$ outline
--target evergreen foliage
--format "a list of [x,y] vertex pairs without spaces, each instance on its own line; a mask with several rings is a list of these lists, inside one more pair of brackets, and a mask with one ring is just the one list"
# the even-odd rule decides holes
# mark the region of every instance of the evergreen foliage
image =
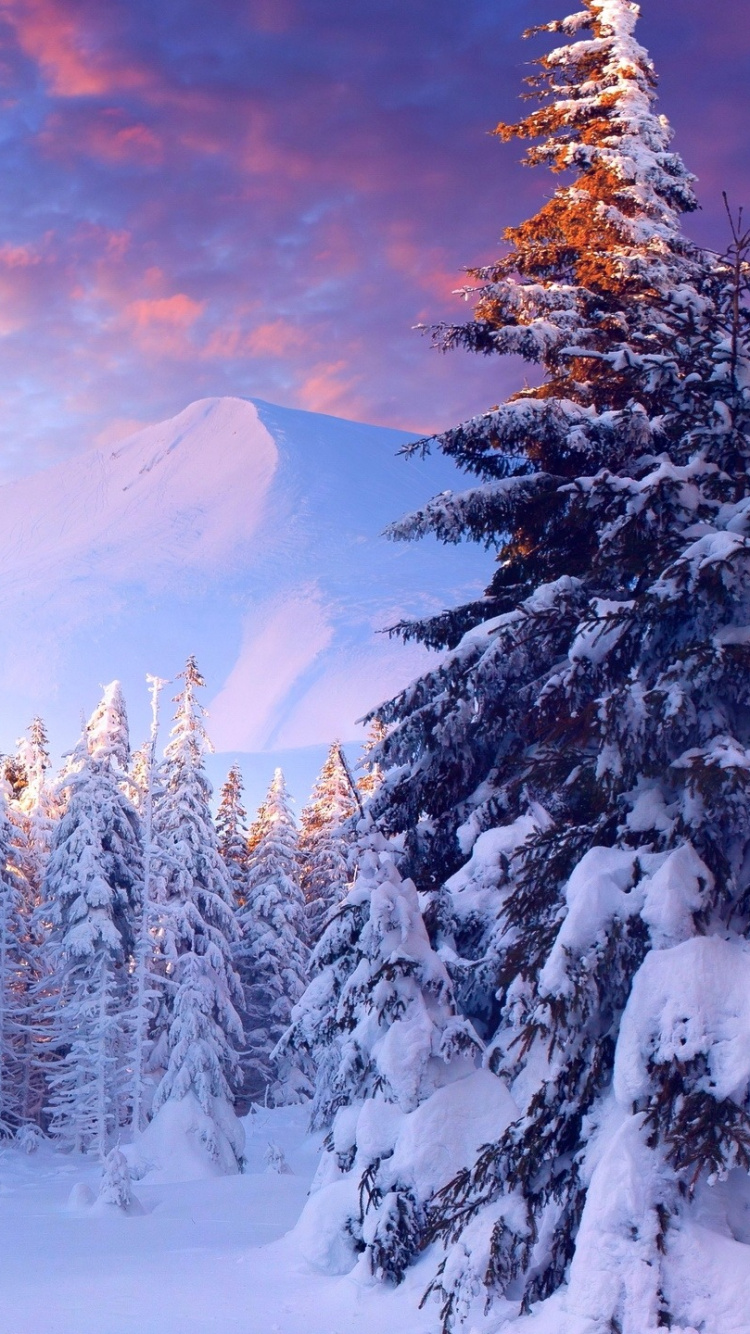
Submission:
[[[481,1047],[471,1026],[457,1014],[451,982],[445,967],[430,945],[414,884],[398,873],[395,850],[363,820],[360,824],[356,882],[327,927],[312,959],[313,978],[296,1009],[283,1045],[309,1055],[317,1071],[311,1120],[314,1127],[333,1126],[326,1142],[329,1161],[320,1169],[323,1180],[347,1174],[357,1188],[350,1195],[355,1204],[342,1225],[358,1250],[366,1250],[372,1272],[399,1282],[421,1243],[427,1201],[392,1158],[398,1113],[410,1114],[437,1089],[473,1069]],[[359,1124],[359,1107],[373,1103]]]
[[33,982],[28,903],[23,877],[15,863],[14,830],[6,811],[6,799],[3,793],[0,801],[0,1136],[7,1136],[29,1119],[31,1104],[29,1085],[32,1075],[33,1046],[30,1040],[29,992]]
[[254,826],[256,834],[249,858],[245,905],[239,915],[241,938],[235,955],[244,990],[243,1019],[246,1043],[242,1057],[244,1096],[251,1101],[266,1100],[274,1104],[298,1101],[310,1093],[309,1079],[299,1061],[285,1053],[275,1060],[273,1052],[290,1022],[291,1009],[304,991],[307,963],[305,904],[301,888],[297,830],[282,772],[277,769]]
[[356,882],[326,928],[310,962],[313,977],[296,1009],[284,1043],[308,1054],[316,1067],[316,1085],[311,1114],[313,1127],[329,1126],[338,1109],[378,1093],[408,1112],[439,1084],[440,1061],[449,1060],[457,1050],[478,1046],[476,1036],[466,1021],[456,1015],[449,975],[430,945],[413,883],[402,879],[396,864],[396,851],[364,820],[359,827]]
[[32,903],[38,903],[46,862],[51,849],[53,823],[60,815],[59,806],[48,777],[51,766],[46,728],[40,717],[35,717],[29,726],[26,736],[18,741],[17,764],[24,779],[14,792],[9,810],[10,818],[18,830],[17,839],[22,871]]
[[301,866],[301,885],[307,908],[308,938],[313,942],[317,939],[332,908],[345,897],[350,882],[350,873],[347,861],[352,831],[352,821],[360,809],[359,801],[339,742],[334,742],[330,748],[324,764],[300,820],[299,855]]
[[19,739],[13,763],[16,781],[12,786],[7,808],[10,825],[11,862],[16,872],[16,888],[20,952],[11,987],[14,999],[16,1031],[12,1078],[18,1116],[22,1124],[40,1120],[46,1097],[45,1068],[47,1061],[47,1035],[40,1000],[44,993],[44,980],[51,966],[45,946],[46,932],[39,918],[44,876],[52,845],[55,824],[61,813],[60,802],[49,780],[50,760],[46,729],[42,720],[35,716],[24,738]]
[[231,1085],[236,1080],[242,1028],[237,1011],[241,993],[230,955],[238,933],[234,917],[232,884],[219,851],[210,805],[211,789],[202,760],[209,743],[203,723],[204,712],[194,692],[206,684],[192,656],[180,676],[185,684],[176,699],[177,709],[165,756],[162,786],[154,805],[154,835],[162,884],[162,951],[168,1000],[167,1066],[154,1098],[155,1113],[169,1100],[181,1100],[191,1092],[216,1132],[208,1148],[218,1160],[226,1148],[225,1124],[233,1099]]
[[[159,873],[159,850],[154,837],[154,802],[159,790],[156,754],[159,726],[159,700],[161,689],[168,682],[148,674],[152,715],[149,741],[139,749],[129,771],[129,789],[134,796],[141,823],[143,847],[143,881],[140,908],[136,924],[133,965],[132,1055],[132,1125],[135,1136],[142,1132],[148,1096],[153,1090],[149,1067],[155,1052],[155,1017],[164,1003],[163,990],[164,976],[157,971],[159,965],[157,944],[161,931],[158,901]],[[160,1035],[166,1041],[166,1030]]]
[[[592,34],[543,57],[531,85],[545,105],[516,126],[498,126],[500,137],[544,135],[527,158],[576,173],[530,221],[506,232],[510,252],[499,262],[475,273],[480,283],[476,316],[466,325],[437,331],[441,346],[463,345],[487,353],[518,353],[543,368],[543,384],[520,391],[503,405],[413,449],[439,448],[481,482],[462,494],[445,493],[392,527],[393,538],[407,541],[433,532],[441,541],[479,540],[497,549],[495,574],[481,601],[394,628],[406,636],[456,650],[377,715],[393,728],[373,754],[393,771],[373,810],[387,812],[387,827],[408,828],[417,883],[438,883],[460,863],[455,830],[481,805],[483,826],[498,822],[506,780],[494,780],[522,755],[528,706],[523,687],[561,657],[595,594],[615,600],[639,580],[642,560],[662,531],[657,512],[644,505],[638,522],[611,529],[609,510],[627,504],[617,477],[638,474],[649,458],[680,446],[685,381],[706,307],[705,262],[681,234],[679,212],[695,207],[691,178],[669,146],[671,131],[652,109],[655,78],[650,60],[632,35],[638,12],[625,0],[605,0],[551,30]],[[539,722],[542,736],[552,709]]]
[[357,788],[362,801],[367,801],[379,787],[382,781],[383,773],[380,765],[373,754],[384,740],[387,734],[387,729],[385,725],[378,717],[373,717],[370,722],[366,739],[357,769],[365,770],[357,780]]
[[106,687],[102,701],[85,729],[66,778],[67,808],[58,825],[44,880],[42,914],[50,923],[51,978],[44,979],[52,1045],[59,1062],[50,1068],[48,1112],[52,1128],[65,1144],[80,1151],[94,1146],[102,1155],[126,1115],[126,1044],[121,1016],[128,1008],[129,986],[128,962],[133,948],[135,915],[141,892],[142,854],[138,816],[123,791],[129,757],[127,719],[119,682]]
[[[738,1051],[722,1079],[728,1017],[740,1005],[728,978],[744,974],[750,892],[747,820],[748,690],[750,378],[748,374],[747,241],[736,227],[731,255],[722,263],[699,253],[680,233],[679,214],[695,207],[691,178],[669,146],[670,128],[653,110],[655,75],[634,33],[639,8],[625,0],[586,0],[580,13],[539,30],[571,39],[542,58],[530,84],[542,107],[498,135],[535,140],[526,159],[570,174],[535,218],[507,232],[508,254],[481,271],[474,319],[437,333],[441,346],[520,355],[542,366],[544,379],[498,408],[415,448],[439,447],[480,481],[470,492],[442,495],[392,529],[397,539],[436,534],[442,541],[478,540],[498,549],[496,571],[483,599],[400,631],[449,650],[438,667],[376,713],[389,731],[373,755],[387,772],[369,807],[386,833],[404,833],[409,866],[423,889],[442,886],[434,922],[463,1001],[488,1039],[488,1063],[512,1090],[520,1115],[432,1200],[422,1236],[452,1243],[433,1289],[441,1296],[445,1327],[466,1318],[478,1293],[517,1301],[524,1312],[569,1279],[568,1309],[592,1328],[638,1334],[672,1321],[662,1276],[672,1230],[700,1184],[750,1160],[750,1068]],[[645,1183],[637,1198],[626,1188],[631,1177]]]
[[248,836],[246,822],[246,812],[242,803],[243,783],[239,764],[234,764],[230,769],[221,791],[216,819],[218,850],[224,861],[233,885],[235,906],[239,908],[244,905],[246,894],[245,889],[248,855]]

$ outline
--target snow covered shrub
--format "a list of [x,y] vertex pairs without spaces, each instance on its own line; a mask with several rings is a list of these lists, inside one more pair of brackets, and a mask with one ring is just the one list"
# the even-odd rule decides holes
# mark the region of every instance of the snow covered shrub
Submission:
[[132,1191],[130,1171],[127,1159],[120,1149],[115,1146],[108,1154],[104,1162],[102,1179],[95,1206],[101,1210],[114,1209],[130,1215],[143,1213],[143,1207]]
[[408,868],[422,890],[435,890],[434,935],[464,1006],[487,1043],[487,1065],[509,1088],[518,1111],[426,1205],[422,1237],[451,1243],[432,1290],[441,1298],[443,1325],[479,1320],[486,1300],[508,1321],[552,1297],[546,1329],[635,1334],[702,1322],[700,1291],[715,1282],[708,1260],[700,1276],[696,1202],[716,1181],[750,1162],[750,1065],[746,1058],[744,985],[750,905],[750,520],[750,402],[747,240],[737,234],[726,262],[702,254],[682,236],[678,214],[695,207],[691,179],[669,145],[670,127],[652,111],[656,76],[634,33],[639,8],[627,0],[586,0],[578,14],[540,29],[571,39],[539,60],[534,85],[542,107],[498,134],[534,140],[527,159],[571,174],[533,219],[507,232],[508,254],[474,275],[479,283],[474,319],[438,333],[443,346],[519,355],[544,367],[543,383],[418,448],[440,447],[479,482],[463,495],[444,494],[393,527],[394,538],[475,539],[499,549],[495,573],[483,599],[399,630],[447,652],[438,667],[376,713],[389,729],[374,754],[385,776],[367,807],[386,834],[404,836]]
[[15,1136],[15,1145],[29,1156],[35,1154],[46,1141],[43,1133],[39,1127],[32,1123],[27,1122],[19,1127]]
[[269,1140],[264,1156],[264,1162],[268,1171],[278,1174],[285,1175],[290,1175],[292,1170],[287,1161],[282,1148],[275,1142]]

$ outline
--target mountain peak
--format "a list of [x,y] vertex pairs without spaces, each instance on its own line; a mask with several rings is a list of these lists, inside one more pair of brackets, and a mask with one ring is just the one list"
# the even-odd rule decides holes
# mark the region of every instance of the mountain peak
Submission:
[[54,466],[0,487],[0,611],[15,633],[0,654],[0,718],[7,747],[31,714],[45,715],[62,750],[77,729],[79,708],[88,713],[103,681],[122,679],[135,730],[146,730],[145,672],[168,676],[194,651],[215,693],[210,729],[219,751],[277,751],[356,737],[355,719],[422,668],[425,650],[393,643],[375,632],[401,617],[438,607],[479,584],[487,562],[474,549],[454,552],[434,563],[429,547],[395,548],[379,535],[388,521],[454,482],[454,468],[441,458],[411,464],[395,456],[406,434],[235,397],[199,399],[171,419],[139,430],[109,450],[90,449]]

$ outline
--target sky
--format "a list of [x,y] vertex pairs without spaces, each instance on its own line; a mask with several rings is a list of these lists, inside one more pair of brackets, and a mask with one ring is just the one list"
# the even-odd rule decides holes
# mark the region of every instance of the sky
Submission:
[[[0,63],[2,86],[0,248],[0,479],[31,472],[95,442],[106,447],[140,426],[173,415],[199,396],[233,394],[415,431],[444,427],[497,401],[517,383],[518,367],[461,353],[440,356],[412,326],[461,315],[455,295],[464,267],[493,258],[503,228],[529,215],[550,191],[550,179],[518,166],[519,145],[502,145],[487,131],[522,112],[517,93],[536,44],[519,40],[524,27],[565,12],[548,0],[157,0],[0,0]],[[643,0],[640,33],[660,71],[661,107],[676,128],[675,144],[698,177],[702,211],[685,223],[691,235],[717,247],[725,240],[720,190],[750,207],[750,31],[746,0]]]

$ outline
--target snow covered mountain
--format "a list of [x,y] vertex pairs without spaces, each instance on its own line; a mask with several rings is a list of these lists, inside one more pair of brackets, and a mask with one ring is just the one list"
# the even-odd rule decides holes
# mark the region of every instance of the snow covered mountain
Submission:
[[[236,398],[194,402],[176,417],[132,435],[111,451],[85,450],[74,458],[0,487],[0,611],[5,632],[0,653],[0,748],[7,750],[36,711],[46,717],[55,747],[63,750],[75,740],[81,712],[89,713],[101,683],[118,676],[124,683],[136,742],[146,727],[145,672],[172,677],[194,651],[210,686],[210,731],[219,752],[245,755],[250,782],[255,768],[262,788],[272,763],[281,756],[294,779],[307,783],[326,743],[337,735],[349,741],[362,735],[355,718],[422,669],[428,654],[376,633],[403,615],[437,609],[477,590],[487,573],[488,557],[472,548],[451,549],[437,559],[434,545],[394,546],[380,536],[385,524],[439,490],[455,485],[458,475],[444,458],[406,462],[395,454],[408,437],[398,432]],[[227,768],[225,753],[216,759],[216,774]]]

